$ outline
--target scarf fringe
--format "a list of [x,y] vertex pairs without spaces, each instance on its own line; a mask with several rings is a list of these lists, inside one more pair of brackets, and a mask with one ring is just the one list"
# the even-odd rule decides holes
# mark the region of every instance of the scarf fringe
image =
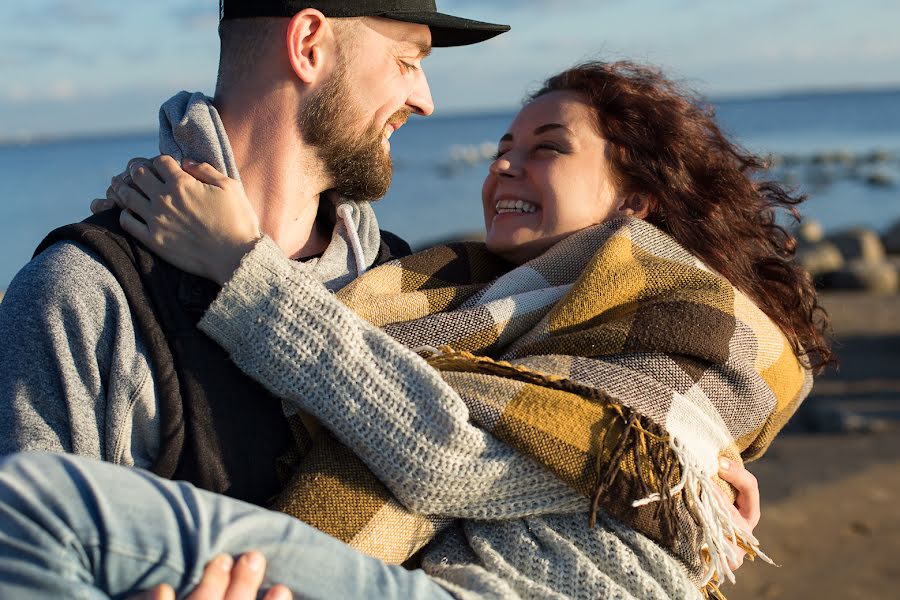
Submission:
[[[669,441],[670,449],[678,458],[682,471],[682,477],[678,484],[668,491],[668,498],[683,492],[685,502],[701,529],[703,540],[702,560],[708,566],[701,581],[708,598],[725,599],[718,587],[722,575],[734,585],[736,577],[728,562],[739,558],[732,544],[736,545],[744,551],[751,562],[757,557],[770,564],[775,565],[774,561],[761,550],[759,540],[749,532],[736,524],[723,495],[716,491],[717,486],[708,470],[704,470],[679,441],[673,437]],[[640,506],[665,500],[660,494],[653,494],[635,502],[632,506]]]
[[[659,521],[662,535],[667,539],[676,539],[681,531],[675,511],[679,495],[700,529],[702,538],[702,562],[708,567],[701,578],[701,590],[707,599],[726,600],[719,587],[722,575],[734,585],[736,576],[727,562],[739,559],[731,543],[740,547],[751,561],[758,557],[770,564],[776,565],[760,548],[758,540],[749,532],[738,526],[732,517],[723,495],[716,493],[717,485],[708,469],[704,469],[679,440],[667,434],[659,425],[627,406],[568,379],[537,372],[525,367],[442,346],[438,348],[426,347],[416,349],[427,356],[428,363],[439,370],[477,372],[514,377],[518,380],[581,394],[595,399],[617,413],[616,419],[622,426],[621,432],[613,432],[614,427],[606,428],[598,445],[600,449],[596,462],[598,482],[593,491],[589,527],[595,527],[603,499],[623,470],[623,462],[630,458],[636,466],[636,484],[641,498],[631,503],[634,508],[657,504],[655,516]],[[676,476],[679,483],[669,487]]]

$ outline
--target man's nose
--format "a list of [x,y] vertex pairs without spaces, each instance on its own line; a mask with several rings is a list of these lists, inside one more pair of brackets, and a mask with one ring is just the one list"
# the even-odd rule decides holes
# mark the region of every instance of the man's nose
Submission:
[[429,85],[427,79],[423,70],[419,70],[415,86],[407,99],[406,104],[417,114],[424,116],[430,116],[434,111],[434,105]]

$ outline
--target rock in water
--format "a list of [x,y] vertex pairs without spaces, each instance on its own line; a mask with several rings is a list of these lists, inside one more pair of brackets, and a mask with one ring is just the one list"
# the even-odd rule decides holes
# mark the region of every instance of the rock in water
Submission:
[[898,221],[883,235],[883,243],[888,254],[893,254],[900,255],[900,221]]
[[885,250],[880,238],[875,231],[865,228],[853,228],[836,233],[826,239],[837,247],[846,261],[859,261],[871,263],[879,263],[883,261],[885,256]]
[[799,241],[808,244],[815,244],[822,241],[824,238],[824,230],[820,222],[813,219],[806,219],[797,227],[796,236]]
[[883,260],[879,262],[856,260],[849,263],[841,270],[826,274],[821,278],[825,287],[836,289],[856,290],[885,295],[894,294],[900,290],[900,275],[895,265]]
[[801,245],[798,249],[796,255],[796,262],[814,277],[816,277],[842,269],[844,265],[844,260],[842,255],[838,248],[833,243],[826,241],[819,241],[821,242],[805,245]]

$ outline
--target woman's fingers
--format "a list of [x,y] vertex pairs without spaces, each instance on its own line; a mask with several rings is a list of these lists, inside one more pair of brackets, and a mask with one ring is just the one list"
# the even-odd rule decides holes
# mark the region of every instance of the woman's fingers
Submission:
[[146,246],[152,247],[152,241],[150,232],[147,224],[136,218],[128,209],[120,211],[119,219],[119,223],[124,230]]
[[91,213],[94,214],[100,213],[115,207],[116,206],[115,202],[107,197],[108,198],[100,198],[92,200],[90,206]]
[[221,188],[225,186],[228,182],[232,180],[207,163],[198,163],[190,159],[185,159],[182,163],[184,171],[203,183]]
[[722,457],[720,461],[720,467],[719,476],[734,487],[738,491],[735,505],[740,513],[748,523],[751,531],[755,528],[759,521],[761,516],[760,495],[758,482],[755,476],[751,473],[739,462],[729,460]]
[[151,201],[141,192],[128,185],[120,184],[114,187],[114,191],[118,199],[119,206],[124,209],[130,211],[142,219],[146,222],[150,218]]
[[151,167],[136,164],[131,167],[130,174],[134,186],[146,196],[152,198],[163,194],[165,189],[165,183],[162,179],[155,164]]

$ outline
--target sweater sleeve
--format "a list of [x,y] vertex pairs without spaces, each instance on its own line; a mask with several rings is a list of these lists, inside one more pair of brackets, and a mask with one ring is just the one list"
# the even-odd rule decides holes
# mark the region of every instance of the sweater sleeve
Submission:
[[199,327],[229,351],[237,366],[279,396],[319,419],[364,461],[406,507],[416,512],[474,519],[505,519],[544,514],[588,511],[588,500],[574,491],[545,468],[470,423],[468,409],[457,393],[420,357],[353,313],[310,275],[291,266],[272,241],[264,237],[247,256],[202,320]]
[[108,269],[94,255],[76,244],[61,242],[49,248],[25,266],[11,284],[0,306],[0,330],[3,340],[0,350],[0,454],[32,450],[67,452],[131,466],[151,466],[158,448],[158,417],[150,366],[134,327],[124,292]]

